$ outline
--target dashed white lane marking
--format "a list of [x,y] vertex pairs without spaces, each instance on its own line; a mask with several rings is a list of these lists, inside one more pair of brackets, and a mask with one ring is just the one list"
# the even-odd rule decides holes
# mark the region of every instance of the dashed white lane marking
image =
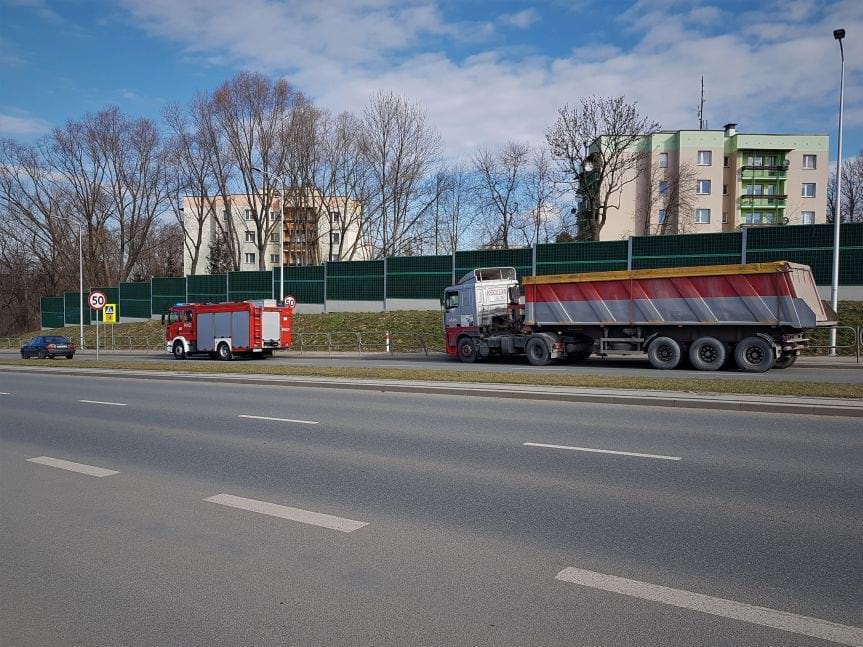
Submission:
[[109,402],[103,401],[79,400],[79,402],[83,403],[103,405],[114,406],[129,406],[125,403]]
[[575,584],[714,615],[786,631],[855,647],[863,647],[863,629],[819,619],[715,597],[576,568],[565,568],[557,574],[555,579]]
[[0,395],[11,395],[11,393],[7,392],[0,392]]
[[308,524],[348,533],[360,529],[368,523],[334,516],[257,500],[240,497],[222,493],[203,500],[218,504]]
[[293,423],[315,425],[320,423],[316,421],[283,418],[262,416],[240,414],[238,417],[242,418],[258,420],[263,420],[281,422],[286,422]]
[[683,457],[643,453],[611,450],[559,445],[528,442],[524,442],[524,446],[536,447],[595,453],[609,454],[636,457],[657,459],[679,461]]
[[118,474],[118,471],[93,466],[44,456],[26,459],[30,462],[84,474],[100,478],[112,475]]

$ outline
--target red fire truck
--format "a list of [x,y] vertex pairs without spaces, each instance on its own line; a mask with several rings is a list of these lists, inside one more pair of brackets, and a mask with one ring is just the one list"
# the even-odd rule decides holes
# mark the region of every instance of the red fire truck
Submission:
[[164,316],[166,350],[179,360],[194,354],[209,354],[211,358],[229,360],[237,354],[262,358],[271,356],[274,350],[284,350],[290,348],[292,341],[292,307],[273,300],[249,301],[212,304],[176,304]]

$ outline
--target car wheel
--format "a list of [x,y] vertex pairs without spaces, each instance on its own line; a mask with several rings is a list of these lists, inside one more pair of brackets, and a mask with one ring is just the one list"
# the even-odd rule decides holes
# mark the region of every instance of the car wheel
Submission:
[[676,368],[681,361],[682,353],[679,343],[670,337],[657,337],[650,342],[647,351],[649,361],[654,368],[665,370],[670,370]]
[[525,350],[529,363],[535,366],[542,366],[547,365],[550,361],[550,350],[544,338],[538,336],[534,336],[528,340]]
[[21,355],[22,359],[24,360],[28,360],[30,359],[30,355],[26,353],[22,352]]
[[791,367],[795,363],[798,356],[794,354],[790,353],[783,353],[776,361],[773,368],[778,369],[785,369]]
[[219,359],[225,361],[230,361],[233,356],[232,352],[228,344],[223,342],[218,345],[217,351]]
[[182,360],[186,359],[186,354],[184,346],[181,341],[176,341],[172,348],[172,354],[176,360]]
[[463,337],[457,342],[458,356],[461,361],[465,363],[474,363],[477,358],[477,351],[475,341],[470,337]]
[[38,359],[46,359],[47,355],[47,354],[44,350],[40,350],[37,355]]
[[705,371],[714,371],[720,369],[725,362],[727,353],[725,345],[720,341],[712,337],[703,337],[698,339],[690,346],[689,353],[689,359],[694,369]]
[[66,359],[71,360],[74,358],[74,354],[68,354],[64,357],[66,357]]
[[737,366],[742,370],[748,372],[765,372],[774,366],[776,359],[773,345],[761,337],[752,336],[741,341],[736,345],[734,355]]

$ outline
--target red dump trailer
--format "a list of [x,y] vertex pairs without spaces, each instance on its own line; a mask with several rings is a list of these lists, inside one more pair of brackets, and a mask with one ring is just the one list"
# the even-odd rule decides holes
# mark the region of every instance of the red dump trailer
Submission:
[[532,365],[544,365],[555,360],[580,361],[595,353],[601,355],[646,353],[654,368],[675,369],[686,356],[696,370],[715,370],[735,363],[741,370],[757,372],[790,366],[807,343],[805,332],[814,327],[836,325],[836,314],[819,298],[809,266],[782,261],[751,264],[704,266],[525,277],[519,286],[514,268],[481,268],[469,273],[443,294],[447,353],[469,362],[492,357],[525,354]]

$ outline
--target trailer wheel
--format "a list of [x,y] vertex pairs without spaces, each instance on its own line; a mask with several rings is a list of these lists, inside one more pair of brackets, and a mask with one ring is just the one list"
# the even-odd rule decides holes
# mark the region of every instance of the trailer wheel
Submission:
[[670,370],[676,368],[681,361],[682,353],[679,343],[670,337],[665,337],[661,336],[656,338],[651,341],[648,347],[647,352],[650,363],[655,368],[663,370]]
[[735,350],[735,361],[740,369],[747,372],[765,372],[772,368],[776,362],[775,352],[773,346],[763,338],[752,336],[744,339],[737,344]]
[[526,345],[525,350],[529,363],[535,366],[542,366],[547,365],[550,361],[550,351],[546,342],[542,337],[534,336],[529,339]]
[[179,340],[174,343],[172,349],[173,357],[177,360],[182,360],[186,359],[186,355],[183,343]]
[[459,359],[463,362],[468,363],[472,363],[476,361],[477,357],[477,351],[475,341],[470,337],[463,337],[458,340],[457,346]]
[[218,359],[225,361],[229,361],[233,358],[232,352],[229,346],[226,342],[221,342],[217,349]]
[[690,346],[689,353],[689,358],[690,362],[695,369],[705,371],[714,371],[720,369],[725,362],[727,354],[725,345],[720,341],[712,337],[703,337],[698,339]]
[[793,365],[796,361],[797,355],[790,353],[783,353],[776,361],[773,368],[778,369],[784,369],[788,368]]

